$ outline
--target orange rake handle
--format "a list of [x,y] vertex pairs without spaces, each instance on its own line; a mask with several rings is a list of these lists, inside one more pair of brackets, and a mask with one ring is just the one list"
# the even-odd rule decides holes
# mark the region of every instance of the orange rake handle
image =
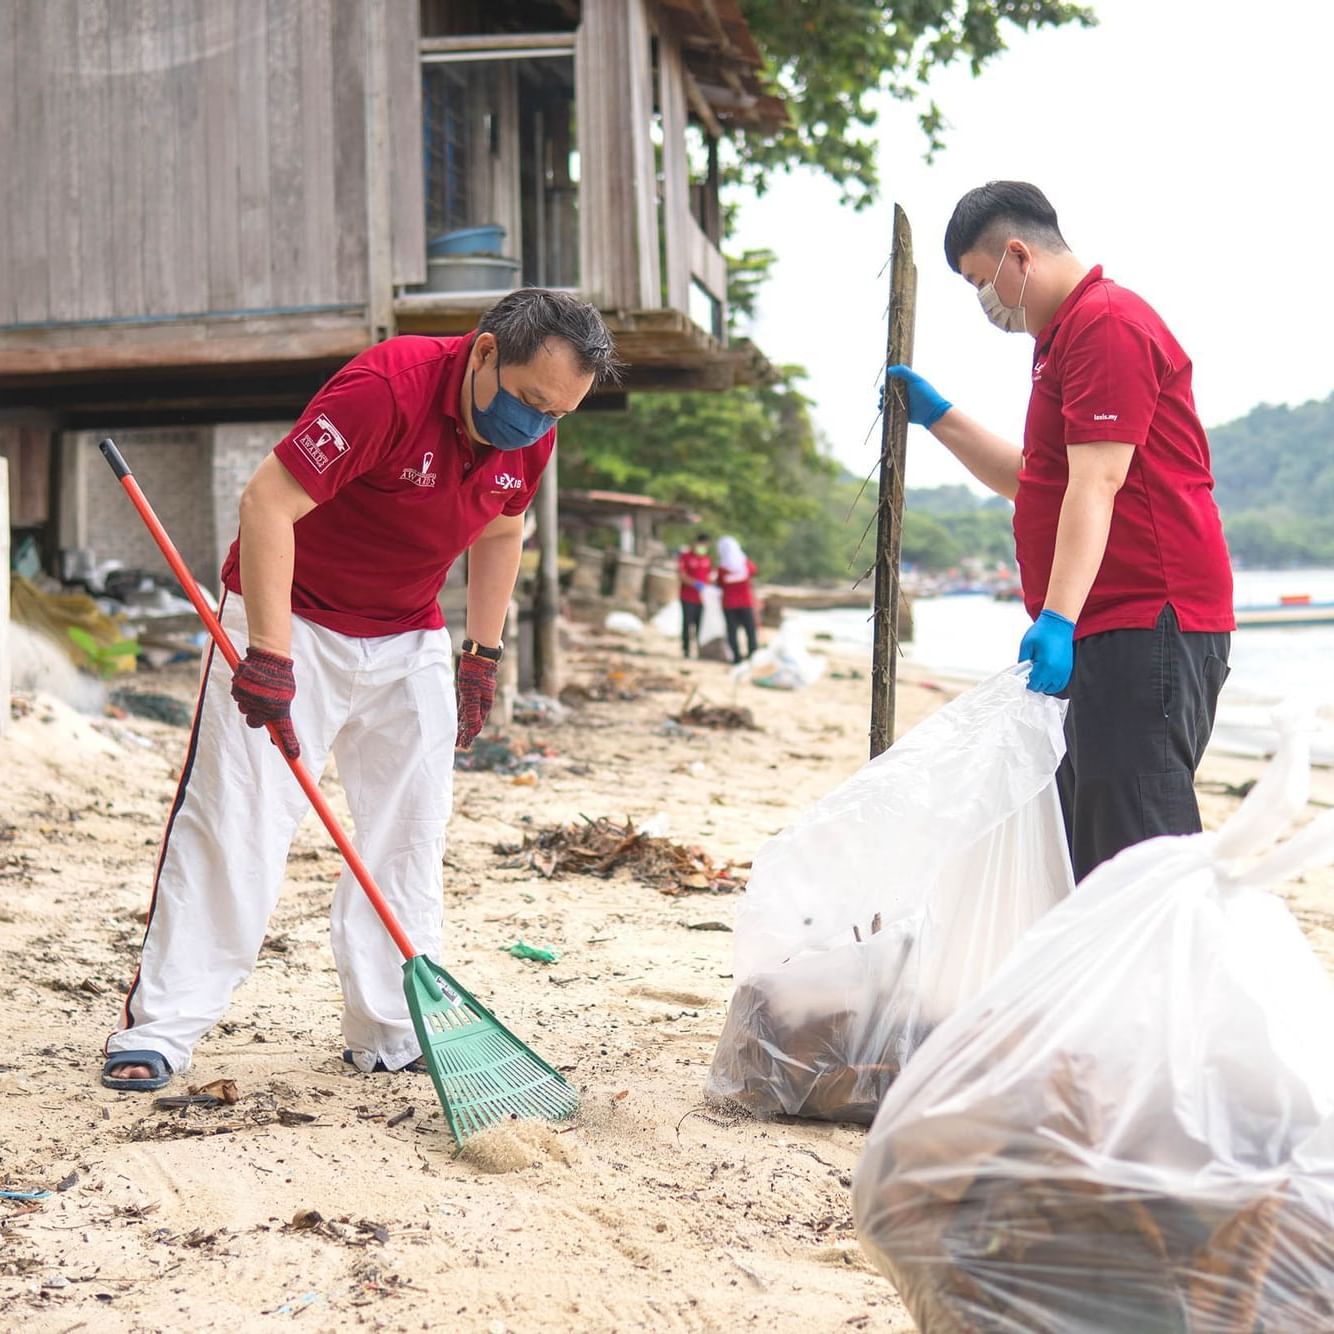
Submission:
[[[114,442],[108,437],[100,443],[99,447],[229,666],[234,673],[240,660],[239,655],[163,526],[158,519]],[[404,958],[410,960],[418,955],[375,881],[320,792],[315,781],[300,760],[287,758],[279,744],[279,753],[283,754],[292,772]],[[277,745],[275,729],[271,723],[267,728]]]

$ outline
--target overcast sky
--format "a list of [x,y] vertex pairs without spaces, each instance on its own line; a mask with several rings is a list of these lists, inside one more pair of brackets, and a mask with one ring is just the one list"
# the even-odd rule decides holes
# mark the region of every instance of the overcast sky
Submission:
[[[999,332],[987,323],[973,291],[945,265],[941,238],[954,204],[964,191],[993,178],[1030,179],[1049,194],[1074,254],[1145,297],[1163,316],[1194,362],[1197,405],[1207,427],[1243,414],[1259,402],[1298,404],[1334,391],[1334,152],[1334,0],[1093,0],[1101,26],[1011,35],[1011,46],[974,81],[962,69],[937,77],[933,90],[950,123],[946,149],[927,167],[913,109],[889,102],[879,125],[883,201],[860,214],[839,205],[837,188],[809,171],[779,178],[766,197],[743,204],[735,246],[775,249],[780,260],[763,295],[753,336],[771,360],[806,365],[818,426],[837,457],[856,472],[871,468],[879,441],[862,442],[875,413],[875,377],[883,355],[888,274],[876,277],[888,254],[891,202],[904,206],[913,229],[918,278],[915,366],[949,398],[991,427],[1019,440],[1028,394],[1032,338]],[[968,480],[965,471],[923,431],[909,433],[908,482],[919,487]]]

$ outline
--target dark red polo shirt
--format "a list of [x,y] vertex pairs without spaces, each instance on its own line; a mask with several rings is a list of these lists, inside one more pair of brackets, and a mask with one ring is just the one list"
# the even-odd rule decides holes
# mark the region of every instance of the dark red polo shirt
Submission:
[[725,610],[754,607],[754,594],[751,580],[757,572],[756,564],[747,558],[747,574],[743,577],[737,578],[720,567],[715,571],[714,580],[722,587],[722,602]]
[[695,585],[698,581],[706,583],[711,582],[713,569],[711,558],[707,553],[702,555],[688,549],[680,554],[678,561],[678,570],[681,581],[680,588],[680,601],[695,604],[702,604],[702,594]]
[[1160,318],[1141,298],[1103,277],[1101,266],[1092,268],[1037,337],[1014,521],[1017,554],[1027,611],[1035,618],[1045,605],[1059,516],[1068,480],[1067,448],[1106,440],[1136,447],[1125,483],[1116,496],[1106,553],[1076,627],[1076,639],[1114,629],[1153,628],[1165,604],[1171,602],[1183,631],[1220,632],[1234,629],[1231,567],[1213,487],[1209,446],[1193,402],[1191,362]]
[[[445,623],[436,599],[450,567],[497,515],[520,515],[530,503],[555,444],[554,429],[533,445],[513,452],[472,445],[465,431],[459,402],[472,336],[449,338],[399,336],[367,349],[338,371],[314,397],[290,433],[274,449],[276,456],[318,505],[296,524],[292,612],[348,636],[375,637],[411,630],[439,628]],[[239,541],[233,544],[221,573],[225,587],[240,594]]]

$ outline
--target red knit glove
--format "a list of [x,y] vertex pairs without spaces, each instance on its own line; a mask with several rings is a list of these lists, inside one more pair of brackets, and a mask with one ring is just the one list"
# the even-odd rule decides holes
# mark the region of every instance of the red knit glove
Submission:
[[274,739],[288,759],[297,759],[300,754],[300,746],[290,718],[290,706],[296,692],[292,658],[249,646],[245,658],[237,667],[233,675],[231,694],[250,728],[259,728],[272,723],[276,734]]
[[457,749],[468,750],[484,726],[494,703],[498,663],[471,653],[462,653],[458,659],[457,679],[458,729],[456,743]]

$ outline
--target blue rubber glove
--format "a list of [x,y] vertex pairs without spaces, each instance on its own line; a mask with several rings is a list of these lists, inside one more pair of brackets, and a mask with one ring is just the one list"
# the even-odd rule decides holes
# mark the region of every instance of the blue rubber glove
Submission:
[[1020,662],[1031,661],[1033,665],[1027,684],[1029,690],[1050,695],[1059,694],[1068,684],[1073,671],[1074,655],[1073,636],[1076,624],[1059,613],[1044,609],[1022,639],[1018,657]]
[[706,590],[707,586],[705,582],[696,580],[694,584],[695,589],[701,593]]
[[[908,398],[909,419],[911,423],[928,428],[935,424],[953,405],[940,394],[928,381],[905,365],[896,365],[888,368],[886,375],[901,380],[906,386]],[[882,410],[884,398],[884,390],[882,386]]]

